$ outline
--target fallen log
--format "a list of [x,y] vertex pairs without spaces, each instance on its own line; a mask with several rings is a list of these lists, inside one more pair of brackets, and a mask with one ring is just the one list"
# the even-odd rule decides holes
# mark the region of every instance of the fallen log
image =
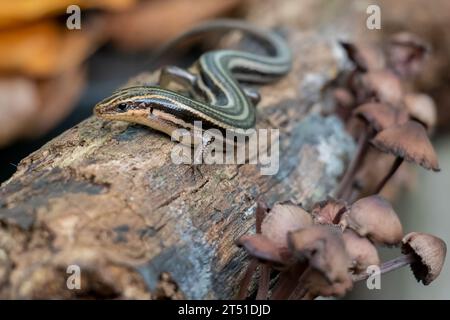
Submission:
[[[276,201],[292,200],[301,203],[307,208],[317,201],[322,200],[333,190],[355,146],[336,116],[321,116],[322,103],[321,88],[337,75],[339,62],[333,50],[333,40],[313,31],[303,32],[296,29],[287,29],[285,35],[293,51],[294,65],[290,75],[261,89],[262,100],[257,109],[257,128],[280,128],[280,148],[279,171],[274,175],[261,175],[260,167],[253,164],[229,165],[200,165],[201,173],[186,171],[186,166],[173,164],[170,155],[175,143],[168,137],[145,127],[115,122],[107,122],[91,117],[70,129],[21,161],[15,174],[0,187],[0,298],[151,298],[226,299],[235,296],[241,275],[247,263],[245,254],[234,245],[236,239],[253,228],[255,203],[259,199],[265,199],[270,206]],[[151,82],[155,75],[142,74],[129,83]],[[78,286],[73,277],[78,271],[81,278]],[[244,41],[242,47],[250,46]]]

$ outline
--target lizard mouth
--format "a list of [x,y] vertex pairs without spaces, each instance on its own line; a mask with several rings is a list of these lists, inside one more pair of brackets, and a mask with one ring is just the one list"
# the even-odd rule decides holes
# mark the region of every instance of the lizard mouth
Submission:
[[105,114],[105,113],[99,110],[99,108],[97,108],[97,105],[94,109],[94,115],[97,117],[103,118]]
[[109,115],[113,115],[115,113],[113,109],[109,108],[105,108],[107,107],[100,105],[102,104],[97,104],[94,108],[94,115],[101,118],[105,118]]

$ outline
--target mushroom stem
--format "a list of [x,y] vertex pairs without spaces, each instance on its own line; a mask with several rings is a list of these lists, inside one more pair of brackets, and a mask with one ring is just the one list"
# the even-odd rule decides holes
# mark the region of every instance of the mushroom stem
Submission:
[[[251,280],[253,275],[257,268],[259,263],[256,259],[252,259],[248,266],[243,278],[242,277],[240,288],[236,299],[242,300],[246,298]],[[267,207],[263,201],[258,201],[256,209],[256,233],[261,235],[261,226],[264,219]],[[264,269],[262,268],[261,277]]]
[[278,280],[277,284],[273,290],[270,300],[282,300],[286,299],[294,288],[295,284],[293,280],[291,275],[287,274],[290,271],[286,271],[282,273],[281,273]]
[[345,194],[347,189],[351,187],[355,174],[359,168],[369,146],[369,142],[370,130],[366,129],[360,137],[358,141],[357,150],[350,163],[339,185],[335,196],[339,199]]
[[248,291],[251,279],[258,265],[258,261],[256,259],[252,259],[249,264],[243,278],[242,278],[239,291],[237,297],[238,300],[244,300],[247,296]]
[[305,279],[310,275],[312,270],[311,267],[307,267],[307,269],[303,272],[299,278],[298,277],[297,283],[294,289],[290,294],[288,299],[291,300],[299,300],[303,298],[308,292],[304,285]]
[[382,190],[386,184],[395,173],[402,163],[403,163],[404,159],[401,157],[397,157],[390,170],[388,173],[378,185],[375,190],[374,194],[379,194]]
[[258,289],[256,297],[256,300],[265,300],[269,297],[268,296],[270,281],[270,268],[266,265],[261,265],[260,268],[260,275]]
[[[380,273],[383,274],[387,273],[408,265],[416,261],[416,257],[413,253],[409,253],[411,254],[402,255],[386,262],[381,265],[380,268],[381,269]],[[362,281],[368,279],[371,275],[366,273],[365,274],[357,275],[352,277],[353,282]]]
[[290,269],[282,272],[280,275],[276,285],[272,292],[270,300],[284,300],[288,298],[295,289],[297,285],[297,281],[299,277],[305,270],[305,266],[301,264],[294,266]]

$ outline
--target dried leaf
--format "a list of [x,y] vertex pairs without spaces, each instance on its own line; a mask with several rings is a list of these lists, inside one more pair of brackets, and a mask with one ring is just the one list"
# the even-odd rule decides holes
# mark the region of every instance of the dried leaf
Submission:
[[56,22],[46,21],[10,30],[6,30],[0,31],[0,72],[9,73],[20,73],[39,78],[53,76],[61,73],[65,70],[70,69],[80,65],[101,43],[101,24],[92,23],[91,28],[79,31],[70,31],[60,26]]
[[73,4],[79,5],[81,9],[92,9],[90,8],[113,10],[122,10],[131,6],[136,3],[136,0],[80,0],[76,1],[70,0],[60,0],[56,1],[52,0],[39,0],[38,5],[35,0],[22,0],[18,1],[0,0],[0,28],[9,27],[40,19],[58,14],[66,14],[67,7]]

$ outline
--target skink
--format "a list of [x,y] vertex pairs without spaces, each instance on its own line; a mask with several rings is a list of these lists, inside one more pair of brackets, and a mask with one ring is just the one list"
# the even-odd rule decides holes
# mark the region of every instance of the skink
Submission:
[[[239,30],[255,38],[268,50],[268,55],[263,55],[234,50],[216,50],[203,53],[189,71],[174,67],[162,68],[159,86],[134,86],[118,90],[95,106],[94,112],[96,116],[109,120],[118,120],[142,124],[170,135],[175,130],[181,128],[192,129],[193,121],[199,120],[207,126],[217,127],[221,129],[246,129],[253,128],[255,124],[255,104],[258,99],[255,93],[241,86],[238,81],[254,83],[265,83],[273,81],[288,73],[291,67],[292,61],[290,50],[283,38],[274,32],[262,30],[243,21],[223,19],[204,23],[181,35],[171,42],[170,46],[186,38],[208,31]],[[188,90],[189,95],[181,94],[168,88],[171,82],[176,82]]]

